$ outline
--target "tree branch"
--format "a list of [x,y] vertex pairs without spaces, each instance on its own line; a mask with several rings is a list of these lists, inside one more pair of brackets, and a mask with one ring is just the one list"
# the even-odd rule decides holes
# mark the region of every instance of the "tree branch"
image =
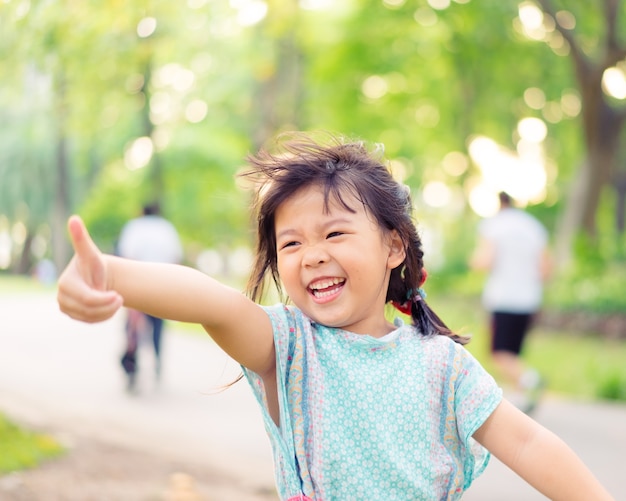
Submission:
[[607,31],[606,43],[608,48],[616,47],[618,44],[616,36],[616,31],[618,11],[619,0],[604,0],[604,8]]
[[605,69],[613,66],[626,57],[626,49],[620,42],[617,35],[617,30],[619,11],[620,13],[621,0],[604,0],[604,6],[605,20],[607,29],[606,44],[606,51],[603,63],[603,68]]
[[618,122],[622,123],[626,121],[626,106],[622,106],[620,107],[615,107],[613,108],[615,113],[617,117]]
[[[552,0],[536,0],[542,9],[544,13],[552,17],[555,23],[555,27],[568,43],[579,74],[581,78],[585,75],[589,73],[591,64],[589,58],[585,55],[571,30],[569,30],[560,25],[556,16],[556,11],[552,2]],[[607,0],[605,1],[609,2],[612,0]]]

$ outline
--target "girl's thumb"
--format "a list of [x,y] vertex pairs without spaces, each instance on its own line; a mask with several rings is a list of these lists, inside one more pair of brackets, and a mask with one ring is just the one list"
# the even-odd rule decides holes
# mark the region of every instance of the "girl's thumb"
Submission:
[[97,249],[85,227],[85,226],[81,218],[76,215],[72,215],[68,221],[68,228],[75,253],[82,259],[88,259],[96,254],[97,254]]
[[68,221],[68,228],[73,246],[81,273],[90,285],[98,289],[104,289],[103,265],[100,251],[91,238],[81,218],[76,215],[72,215]]

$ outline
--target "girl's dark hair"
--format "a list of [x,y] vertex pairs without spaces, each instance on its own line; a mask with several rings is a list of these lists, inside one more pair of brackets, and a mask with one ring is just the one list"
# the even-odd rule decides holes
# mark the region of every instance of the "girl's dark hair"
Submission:
[[315,184],[323,188],[326,209],[332,199],[350,211],[355,211],[346,203],[346,195],[350,195],[361,202],[383,231],[396,231],[404,244],[407,256],[401,265],[392,270],[386,300],[401,304],[409,301],[413,324],[425,335],[439,334],[447,336],[464,345],[469,338],[453,333],[426,303],[424,299],[418,297],[418,290],[425,277],[422,243],[413,220],[413,209],[409,189],[395,180],[387,167],[383,165],[381,152],[369,152],[362,142],[346,142],[329,134],[323,144],[315,141],[312,136],[302,133],[286,133],[278,136],[278,152],[272,153],[265,149],[247,158],[251,168],[240,175],[257,183],[254,205],[257,227],[257,247],[255,260],[247,289],[248,294],[254,301],[262,298],[267,278],[271,277],[278,291],[282,292],[277,266],[277,256],[274,220],[276,211],[281,204],[300,190]]

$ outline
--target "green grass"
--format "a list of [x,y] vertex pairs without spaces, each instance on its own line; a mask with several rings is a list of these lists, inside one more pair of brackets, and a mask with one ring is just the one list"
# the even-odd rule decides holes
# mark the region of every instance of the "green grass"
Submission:
[[43,461],[58,456],[64,452],[63,447],[51,436],[26,430],[22,428],[10,421],[0,413],[0,447],[2,452],[0,454],[0,474],[5,474],[14,471],[35,467]]
[[586,398],[594,398],[626,401],[626,343],[615,340],[609,340],[590,335],[582,336],[559,332],[550,332],[538,330],[529,340],[525,355],[526,360],[546,376],[550,391]]
[[52,291],[56,289],[56,284],[50,285],[45,285],[39,282],[35,279],[31,277],[18,275],[13,275],[5,273],[0,273],[0,294],[34,293],[47,292]]

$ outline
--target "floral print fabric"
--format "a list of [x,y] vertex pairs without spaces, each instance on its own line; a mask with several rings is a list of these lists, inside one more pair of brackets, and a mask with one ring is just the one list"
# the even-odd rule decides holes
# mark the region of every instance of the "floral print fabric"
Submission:
[[396,320],[396,330],[380,339],[315,324],[294,306],[277,305],[265,308],[274,328],[280,413],[280,427],[276,426],[269,414],[262,380],[254,373],[244,368],[244,372],[262,408],[265,424],[273,449],[278,492],[282,500],[309,498],[316,501],[381,500],[457,500],[486,466],[489,458],[488,452],[473,440],[472,436],[501,401],[502,393],[493,379],[464,347],[443,336],[423,336],[413,327]]

